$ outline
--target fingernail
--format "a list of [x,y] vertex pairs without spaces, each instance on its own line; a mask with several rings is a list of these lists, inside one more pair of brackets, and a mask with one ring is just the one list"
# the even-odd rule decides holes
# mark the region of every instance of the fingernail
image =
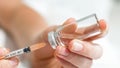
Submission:
[[78,41],[73,41],[73,43],[71,47],[71,50],[74,51],[81,51],[83,47],[83,45]]
[[18,59],[14,58],[11,58],[13,59],[9,59],[11,60],[9,61],[11,65],[16,66],[18,63]]
[[58,49],[58,54],[64,56],[68,56],[69,54],[66,48],[62,46],[59,46]]

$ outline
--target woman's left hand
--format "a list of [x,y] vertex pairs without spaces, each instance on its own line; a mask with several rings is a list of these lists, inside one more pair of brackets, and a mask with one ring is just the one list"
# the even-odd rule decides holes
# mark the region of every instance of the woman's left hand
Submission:
[[[99,45],[91,42],[94,40],[104,36],[107,32],[106,25],[104,20],[100,20],[99,22],[102,28],[102,33],[98,35],[91,37],[82,41],[83,40],[74,39],[69,42],[66,46],[58,46],[56,50],[55,55],[61,63],[61,67],[62,66],[65,68],[90,68],[92,64],[92,61],[101,57],[103,52],[102,49],[103,48]],[[74,33],[74,30],[75,32],[77,28],[76,26],[75,21],[74,19],[70,19],[67,21],[72,21],[73,23],[74,24],[70,26],[73,28],[66,27],[63,32],[68,32],[73,31],[70,33]],[[65,22],[64,25],[67,24],[71,23],[69,22]],[[81,31],[79,32],[85,32],[85,29],[87,28],[84,29]],[[89,26],[88,29],[90,28]]]
[[[47,36],[48,32],[55,29],[56,27],[57,26],[50,28],[48,29],[44,32],[43,33],[40,39],[41,39],[45,41],[46,41],[47,45],[47,46],[41,49],[34,52],[34,57],[35,55],[34,62],[35,62],[33,66],[33,68],[38,68],[40,66],[43,68],[49,68],[47,67],[52,68],[90,68],[92,64],[92,61],[95,59],[97,59],[101,57],[102,55],[102,49],[100,45],[93,43],[92,42],[92,41],[101,37],[106,33],[106,27],[101,34],[94,36],[91,37],[84,40],[72,39],[74,40],[64,40],[68,42],[67,43],[65,46],[59,46],[58,44],[58,46],[54,51],[49,44]],[[64,31],[61,32],[73,33],[75,32],[77,28],[75,19],[69,18],[71,19],[69,19],[62,25],[64,25],[72,23],[73,24],[69,26],[62,30]],[[107,23],[102,20],[98,21],[101,23]],[[84,29],[81,30],[84,32],[83,30],[86,30]],[[55,57],[53,55],[54,53]]]

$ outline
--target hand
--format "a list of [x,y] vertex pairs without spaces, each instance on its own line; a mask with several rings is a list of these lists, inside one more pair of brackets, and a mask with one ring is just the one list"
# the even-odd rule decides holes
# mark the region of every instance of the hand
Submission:
[[[53,27],[47,30],[43,33],[42,39],[48,43],[48,44],[49,45],[44,48],[35,52],[35,54],[36,58],[35,58],[38,63],[34,64],[37,65],[33,67],[35,68],[35,67],[37,68],[38,66],[39,65],[44,68],[57,68],[55,67],[59,68],[63,68],[61,67],[68,68],[90,68],[92,64],[92,60],[100,58],[102,55],[102,49],[100,45],[93,43],[92,42],[92,41],[101,37],[106,33],[106,29],[107,28],[103,29],[103,33],[100,34],[84,40],[82,41],[76,39],[70,40],[69,41],[67,45],[66,45],[67,47],[62,46],[58,46],[56,50],[55,51],[55,58],[53,55],[54,51],[49,44],[47,40],[47,36],[48,32],[55,29],[56,27],[57,26]],[[63,32],[68,32],[68,33],[72,31],[74,32],[77,28],[76,23],[75,25],[76,21],[73,19],[69,19],[62,25],[70,24],[68,23],[73,23],[72,25],[64,29]],[[101,24],[102,22],[105,23],[102,19],[100,22]],[[72,30],[71,28],[72,26]],[[69,28],[69,32],[68,30]],[[57,61],[56,59],[57,57]]]
[[[19,62],[18,58],[14,57],[13,58],[7,59],[0,59],[0,68],[17,68]],[[8,50],[4,48],[0,48],[0,57],[4,56],[5,55],[9,52]]]
[[[106,25],[103,23],[105,23],[102,19],[100,22],[102,24],[99,24],[103,26],[100,26],[104,29],[102,29],[102,33],[98,35],[91,37],[82,41],[77,39],[74,39],[69,42],[68,45],[64,46],[58,46],[56,50],[55,55],[60,62],[62,67],[65,68],[90,68],[92,64],[92,61],[95,59],[97,59],[101,57],[102,55],[102,47],[100,45],[93,43],[92,42],[92,41],[105,35],[106,31]],[[79,32],[75,32],[79,30],[76,30],[77,28],[76,24],[74,24],[75,20],[73,18],[72,22],[74,25],[71,25],[72,29],[70,28],[69,27],[69,26],[64,29],[63,33],[77,33]],[[90,27],[92,26],[85,28],[80,29],[79,31],[80,31],[79,33],[82,33],[80,35],[83,33],[87,33],[85,32],[86,30],[86,29],[89,30],[87,28],[89,28],[90,31]],[[68,22],[63,25],[70,23]],[[67,30],[69,29],[70,31]],[[93,29],[93,26],[92,27]]]

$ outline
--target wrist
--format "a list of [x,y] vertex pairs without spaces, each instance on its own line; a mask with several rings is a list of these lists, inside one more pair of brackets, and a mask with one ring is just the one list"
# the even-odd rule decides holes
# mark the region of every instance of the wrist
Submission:
[[[23,4],[20,4],[22,5],[18,5],[20,6],[14,10],[13,14],[11,14],[11,18],[8,18],[11,20],[3,20],[2,18],[2,22],[0,24],[2,24],[3,22],[2,28],[6,30],[4,31],[7,31],[11,37],[12,38],[13,38],[16,43],[19,47],[23,47],[27,45],[24,44],[28,43],[26,44],[30,43],[29,44],[33,43],[35,38],[38,37],[42,30],[47,26],[46,24],[40,15],[35,12],[35,11]],[[6,21],[8,22],[5,22]]]
[[[5,30],[5,31],[9,33],[13,32],[13,27],[11,23],[14,16],[17,12],[17,11],[20,7],[22,4],[20,1],[21,0],[14,0],[16,1],[13,0],[9,2],[9,1],[4,0],[1,2],[0,0],[0,11],[1,9],[0,14],[0,27]],[[13,1],[14,1],[14,2],[13,3]]]

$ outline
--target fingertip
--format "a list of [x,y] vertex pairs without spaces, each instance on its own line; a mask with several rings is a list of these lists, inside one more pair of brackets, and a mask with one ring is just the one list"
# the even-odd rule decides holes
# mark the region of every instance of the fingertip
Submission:
[[71,18],[67,19],[63,25],[70,24],[71,23],[75,23],[76,22],[75,18]]
[[97,52],[93,54],[96,55],[92,58],[95,60],[96,60],[102,57],[103,53],[103,48],[101,46],[97,45],[96,44],[95,50],[93,50]]
[[0,56],[2,56],[6,55],[9,51],[5,48],[0,48]]
[[104,31],[107,29],[107,25],[105,20],[103,19],[102,18],[99,22],[100,28],[103,32]]
[[94,44],[89,42],[77,40],[74,40],[70,43],[74,43],[69,47],[71,49],[69,50],[77,54],[82,55],[89,58],[94,59],[99,59],[102,55],[103,52],[101,51],[103,51],[101,46],[97,45],[99,44]]
[[70,18],[66,21],[71,22],[76,21],[75,18],[71,18],[73,17]]
[[12,58],[10,58],[9,63],[13,66],[18,66],[19,62],[19,59],[16,57]]
[[93,36],[83,40],[87,41],[91,41],[104,37],[106,34],[107,36],[108,30],[108,26],[105,20],[103,19],[101,19],[98,24],[99,24],[100,32],[99,34]]
[[68,56],[69,54],[69,53],[66,47],[64,46],[59,46],[56,48],[55,55],[60,56]]
[[63,33],[72,33],[76,31],[77,27],[77,25],[76,20],[72,19],[67,20],[63,25],[64,27],[62,30]]

